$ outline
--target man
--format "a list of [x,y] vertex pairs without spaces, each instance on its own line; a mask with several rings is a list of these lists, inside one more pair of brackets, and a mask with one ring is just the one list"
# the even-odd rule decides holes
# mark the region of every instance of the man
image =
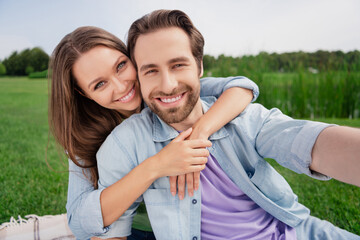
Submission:
[[[356,146],[360,145],[360,130],[307,121],[294,120],[284,115],[277,109],[268,110],[258,104],[252,104],[245,111],[224,127],[210,137],[212,144],[208,149],[210,154],[206,168],[201,173],[201,190],[181,201],[170,194],[168,179],[158,178],[143,195],[156,239],[239,239],[359,239],[359,237],[336,227],[329,223],[310,216],[307,208],[297,202],[297,198],[285,180],[263,158],[274,158],[282,165],[296,172],[320,179],[336,178],[342,181],[359,185],[360,153]],[[193,25],[187,15],[180,11],[158,10],[134,22],[129,31],[128,44],[130,55],[137,68],[143,99],[149,107],[125,121],[111,133],[98,152],[99,186],[106,187],[123,177],[134,167],[159,151],[181,132],[191,127],[213,103],[216,99],[199,99],[200,90],[199,79],[202,75],[202,58],[204,41],[202,35]],[[136,201],[128,210],[111,228],[108,236],[124,236],[131,225],[131,219],[138,204]]]

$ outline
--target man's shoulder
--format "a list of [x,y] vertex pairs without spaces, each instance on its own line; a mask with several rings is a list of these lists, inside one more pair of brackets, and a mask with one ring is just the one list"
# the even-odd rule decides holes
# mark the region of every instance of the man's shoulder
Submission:
[[251,103],[236,117],[239,118],[247,118],[251,119],[253,118],[264,117],[264,115],[268,115],[271,110],[269,110],[262,105],[257,103]]
[[123,154],[131,152],[136,151],[138,147],[143,146],[143,144],[151,139],[152,133],[152,113],[146,107],[141,113],[133,115],[125,120],[116,127],[113,130],[107,137],[99,149],[97,156],[103,156]]
[[136,114],[134,114],[120,123],[112,132],[114,134],[121,134],[139,131],[143,131],[147,129],[150,130],[152,129],[153,118],[153,114],[149,108],[144,108],[140,113]]
[[136,143],[141,141],[149,136],[150,137],[152,133],[152,129],[153,115],[151,111],[147,108],[144,108],[141,113],[135,114],[121,122],[118,126],[116,126],[108,136],[102,145],[102,148],[106,148],[103,146],[119,147],[121,146],[126,147],[134,145]]

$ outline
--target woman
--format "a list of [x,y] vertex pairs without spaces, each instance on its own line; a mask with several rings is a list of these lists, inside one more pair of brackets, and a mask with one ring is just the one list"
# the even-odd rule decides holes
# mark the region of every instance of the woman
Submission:
[[[66,152],[70,161],[69,185],[67,209],[69,225],[75,236],[82,239],[98,235],[107,231],[109,225],[119,218],[134,201],[146,190],[150,183],[135,181],[131,179],[141,179],[142,173],[147,170],[140,165],[136,167],[125,177],[106,189],[97,189],[98,172],[96,166],[96,153],[101,144],[116,125],[120,124],[122,120],[140,111],[143,107],[136,75],[135,69],[128,57],[126,48],[122,41],[113,35],[101,29],[94,27],[81,27],[64,37],[52,53],[50,68],[51,78],[51,91],[49,109],[49,123],[56,140]],[[162,166],[164,176],[173,176],[178,175],[178,194],[180,199],[185,195],[184,185],[185,173],[189,194],[198,188],[199,180],[199,171],[205,167],[206,158],[208,151],[203,149],[209,146],[207,138],[241,112],[250,102],[252,98],[256,99],[258,92],[257,85],[244,77],[219,79],[206,78],[201,81],[203,91],[200,95],[220,97],[214,105],[190,130],[183,132],[165,148],[156,155],[146,160],[155,166]],[[128,239],[146,239],[147,234],[151,239],[155,238],[149,232],[151,228],[145,212],[135,216],[133,227],[133,235]],[[176,194],[176,177],[170,177],[171,193]],[[178,147],[181,143],[186,141],[188,147]],[[190,153],[186,159],[179,158],[185,154]],[[245,87],[254,91],[246,90],[238,87]],[[126,193],[132,192],[131,197]],[[201,157],[201,163],[197,157]],[[174,164],[175,160],[179,165]],[[218,119],[219,114],[222,118]]]

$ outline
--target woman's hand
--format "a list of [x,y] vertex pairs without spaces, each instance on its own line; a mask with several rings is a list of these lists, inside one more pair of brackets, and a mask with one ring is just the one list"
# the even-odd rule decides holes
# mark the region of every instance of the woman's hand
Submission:
[[[206,140],[214,133],[242,112],[246,108],[253,98],[253,94],[252,90],[235,87],[226,90],[206,113],[192,126],[193,130],[191,134],[187,139],[192,140],[196,139],[201,140]],[[191,173],[186,174],[186,178],[184,175],[176,177],[170,177],[170,190],[175,196],[176,192],[176,182],[177,180],[179,199],[183,199],[185,191],[185,177],[187,185],[189,196],[193,196],[193,191],[198,190],[200,182],[200,174],[199,170]]]
[[[196,192],[199,188],[200,182],[200,171],[194,171],[196,172],[187,173],[186,175],[172,176],[169,177],[170,185],[170,190],[172,194],[172,195],[176,195],[177,190],[180,201],[184,198],[185,194],[185,183],[186,183],[188,191],[189,196],[192,197],[195,190]],[[191,134],[185,139],[190,140],[207,140],[210,135],[209,132],[203,127],[206,127],[206,124],[202,124],[201,119],[201,117],[194,125]]]
[[[205,165],[210,152],[205,148],[211,146],[211,142],[207,140],[200,139],[190,140],[186,140],[187,137],[189,137],[193,129],[191,128],[181,133],[172,141],[157,154],[154,156],[156,164],[153,169],[157,172],[157,177],[170,176],[175,176],[192,172],[196,172],[200,171],[205,168]],[[174,194],[174,191],[171,192]]]

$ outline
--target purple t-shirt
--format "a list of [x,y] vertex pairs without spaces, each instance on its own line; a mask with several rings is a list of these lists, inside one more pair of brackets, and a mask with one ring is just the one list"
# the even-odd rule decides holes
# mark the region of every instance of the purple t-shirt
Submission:
[[202,195],[201,220],[201,239],[268,239],[281,240],[296,239],[296,233],[295,229],[278,220],[261,208],[236,186],[221,168],[216,159],[211,154],[208,159],[207,167],[201,173]]

